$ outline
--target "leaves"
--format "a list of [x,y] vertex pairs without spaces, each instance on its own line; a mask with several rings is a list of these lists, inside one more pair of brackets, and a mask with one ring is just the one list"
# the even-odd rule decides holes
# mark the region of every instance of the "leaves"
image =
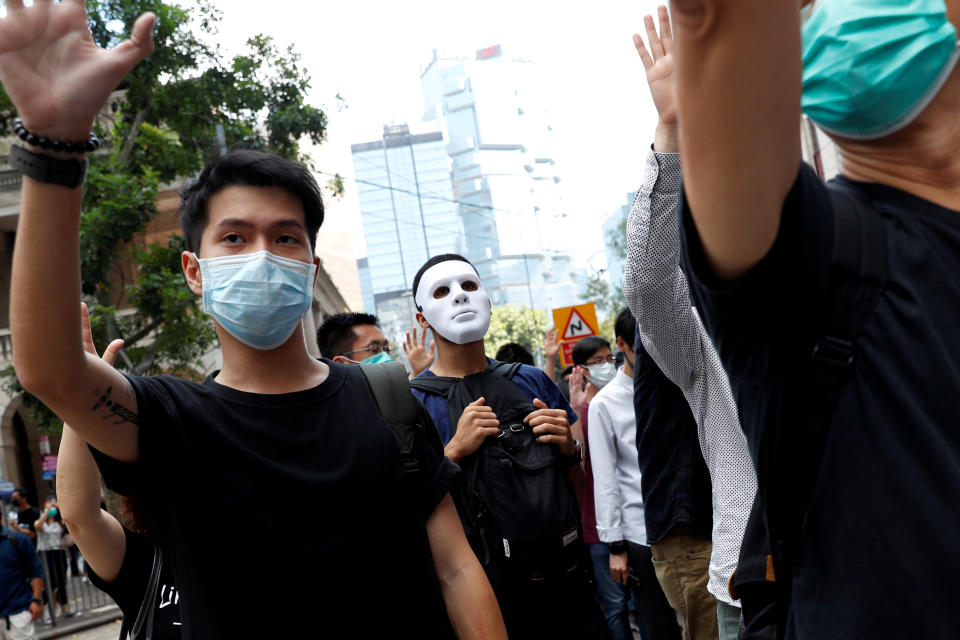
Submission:
[[525,305],[518,307],[511,304],[494,307],[492,314],[490,327],[484,339],[485,348],[488,356],[493,357],[501,346],[511,341],[520,344],[536,355],[542,348],[544,334],[550,327],[546,314],[543,310],[532,309]]

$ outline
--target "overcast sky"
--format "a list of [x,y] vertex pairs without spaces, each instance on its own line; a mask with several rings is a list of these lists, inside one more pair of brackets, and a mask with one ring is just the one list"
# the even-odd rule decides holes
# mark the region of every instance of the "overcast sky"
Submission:
[[[246,38],[258,32],[272,37],[282,46],[294,44],[313,79],[311,103],[327,108],[330,140],[313,154],[319,169],[348,177],[354,174],[348,146],[353,143],[380,139],[384,122],[407,120],[415,128],[423,113],[418,70],[430,60],[432,48],[469,52],[496,44],[535,61],[546,79],[553,114],[558,170],[564,177],[563,194],[578,229],[579,255],[596,267],[604,267],[599,219],[626,202],[626,193],[637,188],[656,119],[630,35],[642,29],[642,15],[655,11],[657,2],[650,0],[595,0],[588,2],[529,0],[489,0],[481,3],[446,0],[307,2],[300,0],[216,0],[224,15],[220,41],[229,51],[238,50]],[[346,181],[347,197],[330,205],[329,216],[351,227],[357,257],[365,255],[354,185]],[[336,94],[344,97],[348,108],[338,112]]]

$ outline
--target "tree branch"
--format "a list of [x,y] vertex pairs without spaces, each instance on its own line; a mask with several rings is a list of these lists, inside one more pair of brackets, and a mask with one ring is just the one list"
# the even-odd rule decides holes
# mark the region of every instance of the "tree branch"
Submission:
[[140,128],[152,111],[152,107],[149,105],[143,108],[137,113],[129,131],[125,139],[118,157],[119,162],[124,166],[129,162]]

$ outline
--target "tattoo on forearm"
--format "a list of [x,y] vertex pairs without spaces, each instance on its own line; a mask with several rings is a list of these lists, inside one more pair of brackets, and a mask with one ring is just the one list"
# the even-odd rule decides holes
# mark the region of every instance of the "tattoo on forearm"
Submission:
[[[119,425],[127,422],[133,424],[139,424],[139,416],[135,413],[122,405],[113,398],[113,386],[109,386],[101,393],[99,389],[95,390],[93,395],[97,397],[96,403],[91,407],[94,412],[102,409],[106,411],[101,417],[101,420],[114,420],[114,425]],[[133,397],[133,389],[128,387],[127,391],[129,396]]]

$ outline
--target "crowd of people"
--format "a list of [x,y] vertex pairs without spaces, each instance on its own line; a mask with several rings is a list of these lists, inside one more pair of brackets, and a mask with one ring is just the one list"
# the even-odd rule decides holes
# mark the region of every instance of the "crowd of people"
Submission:
[[[93,45],[81,0],[9,2],[0,24],[0,80],[19,113],[25,146],[11,150],[11,165],[25,173],[10,303],[15,366],[21,383],[63,418],[56,500],[38,511],[17,491],[17,512],[0,530],[0,638],[29,639],[45,605],[38,547],[46,560],[53,599],[65,613],[63,526],[85,557],[90,580],[115,597],[132,638],[337,637],[632,639],[631,618],[643,640],[951,637],[960,622],[950,583],[960,552],[951,535],[960,524],[960,393],[960,153],[960,0],[672,1],[633,38],[659,117],[627,228],[623,310],[616,317],[613,340],[591,336],[575,344],[570,368],[559,370],[555,336],[547,336],[544,370],[522,344],[506,344],[491,359],[485,342],[493,308],[477,268],[461,254],[432,255],[411,282],[416,322],[402,344],[409,372],[372,314],[346,313],[327,318],[316,334],[322,358],[310,356],[301,320],[312,302],[317,233],[325,215],[319,187],[306,166],[258,151],[235,149],[215,160],[181,195],[185,282],[215,322],[224,364],[204,381],[126,375],[112,368],[122,340],[96,355],[85,305],[78,304],[80,203],[90,125],[110,93],[152,49],[153,15],[139,17],[129,40],[108,52]],[[842,176],[825,184],[800,158],[801,109],[836,141]],[[119,519],[100,507],[100,478],[124,500]],[[242,515],[230,532],[209,524],[224,514]]]

